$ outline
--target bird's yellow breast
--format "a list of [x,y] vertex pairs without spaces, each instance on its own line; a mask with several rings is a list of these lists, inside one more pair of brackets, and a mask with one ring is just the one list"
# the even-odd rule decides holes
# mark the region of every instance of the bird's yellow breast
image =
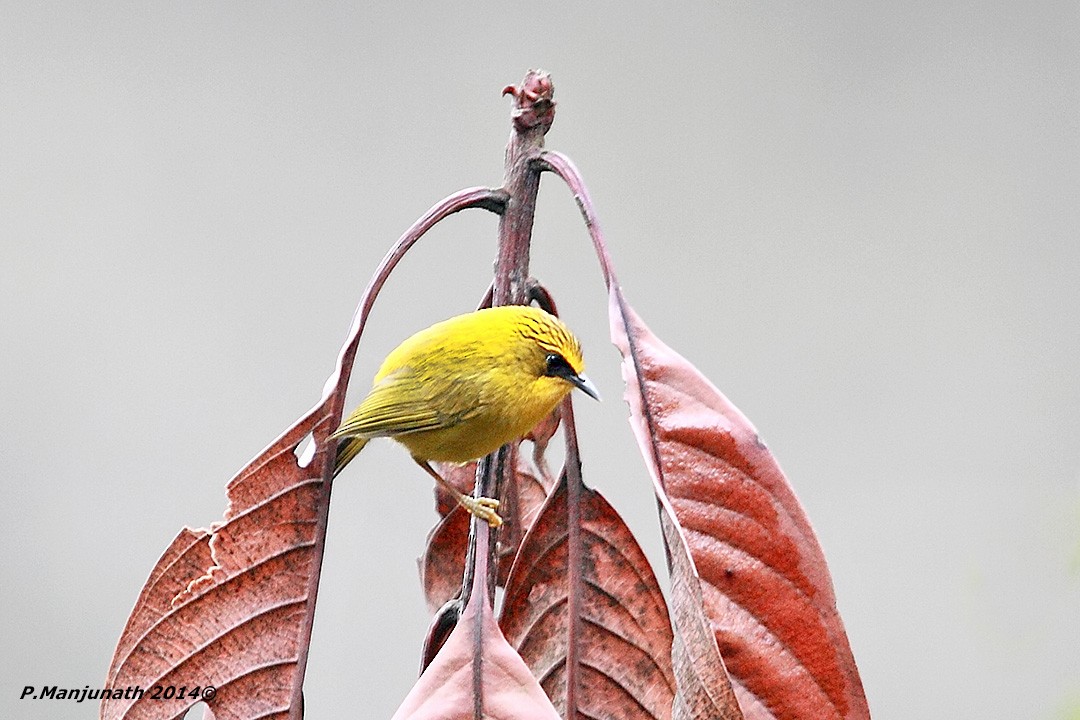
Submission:
[[406,447],[412,456],[425,460],[465,463],[493,452],[503,445],[525,435],[551,412],[566,392],[561,392],[554,400],[542,400],[538,397],[520,402],[515,405],[487,405],[465,420],[457,423],[431,430],[411,432],[392,436]]

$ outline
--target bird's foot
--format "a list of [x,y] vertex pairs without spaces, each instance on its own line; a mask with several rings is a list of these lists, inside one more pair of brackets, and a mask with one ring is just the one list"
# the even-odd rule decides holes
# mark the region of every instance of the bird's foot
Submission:
[[483,497],[476,498],[469,496],[464,496],[458,500],[470,513],[478,518],[487,522],[492,527],[497,527],[503,524],[502,518],[498,515],[496,511],[500,504],[498,500],[493,498]]

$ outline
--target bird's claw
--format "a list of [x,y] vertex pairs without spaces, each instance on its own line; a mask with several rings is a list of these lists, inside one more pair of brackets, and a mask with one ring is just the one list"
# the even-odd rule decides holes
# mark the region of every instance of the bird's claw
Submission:
[[503,524],[503,521],[496,511],[500,504],[497,499],[485,497],[474,498],[466,495],[460,502],[470,513],[478,518],[487,522],[492,527],[498,527]]

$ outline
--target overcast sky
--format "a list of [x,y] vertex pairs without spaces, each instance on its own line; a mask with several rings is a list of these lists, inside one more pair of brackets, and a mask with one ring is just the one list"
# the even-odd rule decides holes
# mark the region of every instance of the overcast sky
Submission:
[[[100,686],[127,615],[156,559],[183,525],[205,526],[222,516],[226,480],[319,399],[367,277],[392,241],[431,204],[459,187],[499,184],[510,103],[499,91],[538,65],[553,73],[559,107],[548,145],[571,155],[587,179],[629,300],[659,336],[699,366],[754,422],[788,474],[821,540],[874,717],[1060,720],[1080,716],[1080,157],[1080,12],[1075,2],[701,3],[632,11],[622,3],[471,4],[457,9],[348,3],[0,3],[0,435],[3,449],[0,716],[18,718],[93,718],[97,707],[17,701],[23,685]],[[413,684],[427,621],[413,563],[433,520],[430,483],[396,446],[374,443],[337,485],[305,693],[310,717],[389,717]],[[569,194],[548,177],[541,190],[533,265],[584,342],[589,370],[606,402],[578,406],[586,480],[603,491],[640,534],[652,561],[663,570],[653,498],[625,419],[617,355],[608,343],[602,280]],[[386,351],[417,328],[474,306],[489,281],[497,225],[492,215],[455,216],[403,264],[378,305],[354,375],[358,395]]]

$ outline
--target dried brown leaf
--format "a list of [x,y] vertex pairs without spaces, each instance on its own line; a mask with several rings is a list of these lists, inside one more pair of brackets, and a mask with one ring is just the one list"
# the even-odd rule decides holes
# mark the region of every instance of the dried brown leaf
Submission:
[[610,311],[613,341],[621,351],[633,429],[655,483],[673,572],[673,597],[678,653],[687,652],[676,668],[686,717],[712,717],[718,708],[699,705],[725,695],[726,689],[705,678],[720,665],[699,631],[710,626],[744,716],[751,719],[869,718],[861,681],[839,616],[825,559],[804,512],[780,468],[747,419],[698,370],[654,336],[624,300],[616,282],[611,284]]
[[293,449],[307,434],[319,413],[313,411],[270,447],[229,484],[230,505],[223,521],[210,531],[183,530],[155,566],[121,636],[109,671],[107,687],[159,685],[202,690],[179,698],[153,699],[148,692],[140,698],[103,700],[101,718],[149,718],[180,717],[192,704],[203,698],[218,718],[286,717],[298,698],[298,669],[306,644],[308,603],[317,562],[314,550],[319,511],[325,487],[322,479],[311,477],[313,469],[300,467]]
[[[507,642],[495,621],[485,588],[487,584],[487,559],[481,556],[469,601],[455,627],[433,660],[427,667],[394,716],[394,720],[457,720],[466,718],[496,720],[558,720],[559,716],[521,658]],[[489,529],[484,525],[478,531],[478,545],[486,545]]]
[[418,560],[421,583],[428,609],[434,616],[445,603],[458,595],[462,585],[462,575],[465,564],[468,541],[470,514],[462,508],[458,507],[450,511],[430,532],[424,553]]
[[[605,499],[597,492],[564,474],[523,543],[508,580],[500,622],[510,643],[517,648],[563,717],[670,718],[675,685],[670,660],[672,637],[666,606],[652,570],[628,527]],[[568,502],[576,505],[572,521]]]

